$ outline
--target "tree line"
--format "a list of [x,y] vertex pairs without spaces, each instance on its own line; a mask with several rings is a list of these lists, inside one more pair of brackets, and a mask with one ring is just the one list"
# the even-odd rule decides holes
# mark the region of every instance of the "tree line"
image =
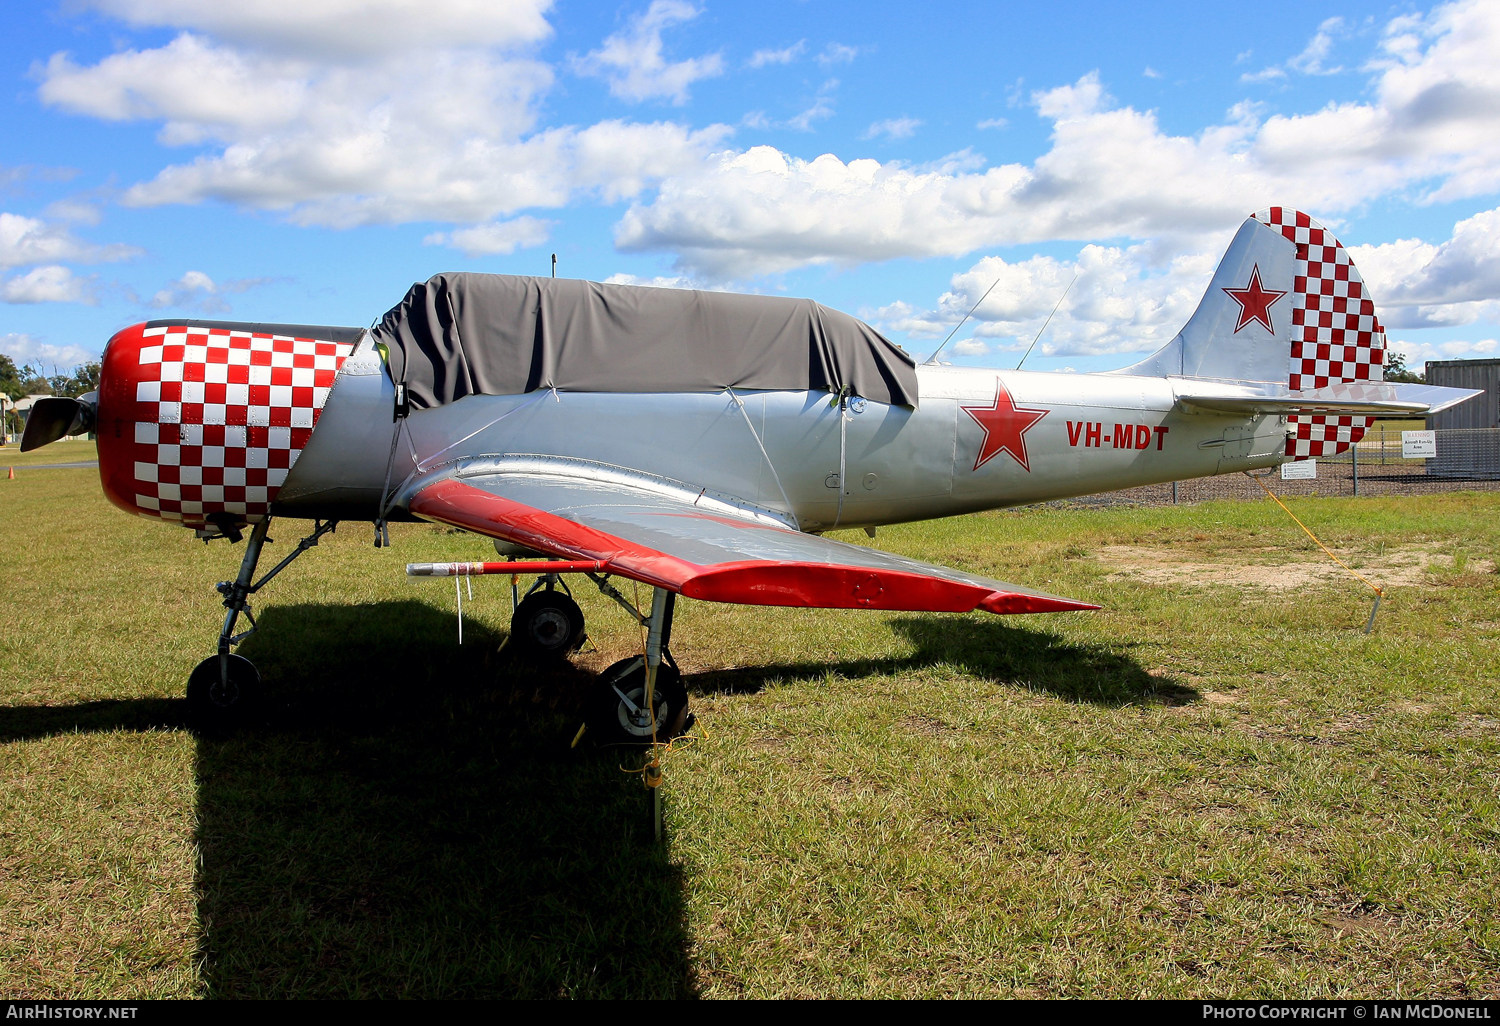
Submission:
[[[100,377],[100,362],[83,363],[66,374],[54,368],[49,376],[42,367],[35,367],[28,364],[18,367],[10,357],[0,354],[0,393],[13,401],[29,395],[45,394],[58,396],[75,397],[98,389]],[[5,416],[8,422],[4,426],[7,432],[19,431],[21,417],[7,410]]]
[[0,354],[0,392],[14,400],[30,395],[44,394],[69,397],[75,397],[97,389],[100,378],[100,362],[83,363],[69,373],[60,373],[54,366],[52,375],[46,374],[43,368],[26,365],[18,367],[10,357]]

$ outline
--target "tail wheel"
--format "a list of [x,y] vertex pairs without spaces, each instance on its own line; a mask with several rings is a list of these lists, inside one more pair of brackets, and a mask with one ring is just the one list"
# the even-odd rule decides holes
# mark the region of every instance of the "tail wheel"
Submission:
[[[652,725],[645,698],[646,671],[644,657],[637,656],[614,663],[601,673],[594,687],[586,717],[589,735],[597,745],[649,745],[652,739]],[[657,741],[666,741],[684,732],[692,723],[687,694],[679,671],[664,662],[658,669],[654,691]]]
[[222,726],[240,722],[260,708],[263,698],[261,677],[253,664],[242,656],[232,654],[228,657],[227,675],[221,671],[221,656],[211,656],[199,663],[190,676],[186,691],[187,704],[194,719],[202,725]]
[[584,616],[577,604],[563,592],[548,590],[534,593],[522,601],[516,609],[511,622],[511,644],[523,655],[551,659],[563,659],[580,647],[584,640]]

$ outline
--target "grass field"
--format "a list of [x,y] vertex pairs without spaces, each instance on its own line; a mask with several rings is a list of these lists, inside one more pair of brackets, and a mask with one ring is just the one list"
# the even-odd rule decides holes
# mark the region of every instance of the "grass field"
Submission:
[[[1104,604],[1103,612],[1026,618],[770,610],[681,602],[674,645],[709,738],[672,756],[666,774],[667,841],[650,844],[645,792],[612,754],[568,751],[588,673],[634,650],[640,639],[619,609],[582,595],[596,646],[569,671],[541,676],[497,654],[510,608],[502,580],[479,580],[458,647],[451,583],[404,579],[407,560],[484,558],[483,541],[423,525],[396,526],[392,550],[373,550],[369,525],[348,524],[271,584],[256,606],[263,630],[245,645],[277,697],[271,723],[236,735],[198,738],[183,727],[182,681],[211,647],[222,612],[210,583],[232,576],[241,551],[112,510],[89,470],[20,471],[0,484],[0,994],[7,997],[278,996],[1500,996],[1500,784],[1500,495],[1294,501],[1298,515],[1388,591],[1373,635],[1363,634],[1370,592],[1334,571],[1277,508],[1263,501],[1183,507],[1019,510],[881,531],[878,545]],[[267,554],[287,551],[300,525],[282,523]]]
[[1399,443],[1399,433],[1403,431],[1426,430],[1426,418],[1377,418],[1371,428],[1372,431],[1384,430],[1387,435],[1392,435]]
[[21,453],[18,443],[0,446],[0,476],[8,477],[7,470],[13,467],[19,470],[33,466],[64,463],[92,461],[97,459],[97,449],[95,443],[83,438],[66,438],[27,453]]

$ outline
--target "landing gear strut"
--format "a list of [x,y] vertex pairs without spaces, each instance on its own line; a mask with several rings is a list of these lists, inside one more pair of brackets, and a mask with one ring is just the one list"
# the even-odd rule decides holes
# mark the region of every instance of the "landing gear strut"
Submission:
[[585,721],[571,743],[576,747],[586,735],[598,746],[630,745],[649,749],[639,772],[651,794],[655,837],[660,841],[662,830],[662,757],[669,743],[694,725],[681,675],[669,649],[676,592],[654,586],[650,615],[645,615],[608,580],[608,562],[599,559],[493,563],[488,562],[407,564],[406,573],[412,577],[505,574],[512,576],[512,596],[515,603],[517,578],[523,573],[543,574],[524,600],[516,603],[511,639],[519,648],[564,657],[582,642],[582,618],[571,598],[554,590],[562,573],[583,573],[646,630],[644,654],[615,663],[598,677],[586,704]]
[[[662,587],[654,587],[651,612],[646,616],[610,582],[606,560],[548,560],[511,562],[412,563],[405,568],[409,577],[511,575],[514,611],[511,641],[518,652],[560,659],[572,653],[585,639],[582,614],[570,595],[556,589],[564,574],[581,573],[594,582],[601,592],[621,606],[647,633],[643,654],[614,663],[600,675],[586,706],[585,724],[573,740],[575,747],[587,733],[597,745],[646,745],[665,742],[684,733],[694,723],[679,670],[669,650],[676,593]],[[520,574],[541,574],[524,599],[517,601],[517,581]]]
[[666,589],[655,588],[651,616],[642,616],[628,601],[623,603],[648,630],[646,653],[618,661],[602,672],[593,687],[585,717],[588,734],[598,746],[649,746],[654,739],[663,743],[685,732],[694,723],[682,677],[669,648],[676,594]]
[[[324,535],[337,529],[337,521],[315,522],[315,532],[298,542],[298,546],[257,582],[254,576],[262,548],[266,542],[271,518],[267,516],[256,523],[252,529],[237,578],[233,581],[218,582],[216,589],[223,597],[227,613],[218,639],[218,654],[201,661],[190,676],[186,696],[193,717],[205,725],[220,726],[242,721],[260,707],[263,697],[260,676],[250,661],[231,652],[232,648],[251,636],[258,628],[248,599],[304,552],[317,545]],[[235,628],[241,613],[249,620],[250,628],[237,634]]]
[[654,838],[661,841],[663,825],[661,757],[668,742],[686,732],[694,724],[680,672],[668,649],[677,594],[664,588],[654,587],[651,615],[645,617],[603,580],[595,578],[601,590],[627,608],[647,630],[645,654],[613,664],[598,679],[584,726],[574,744],[587,732],[593,733],[596,745],[650,746],[639,772],[650,794]]

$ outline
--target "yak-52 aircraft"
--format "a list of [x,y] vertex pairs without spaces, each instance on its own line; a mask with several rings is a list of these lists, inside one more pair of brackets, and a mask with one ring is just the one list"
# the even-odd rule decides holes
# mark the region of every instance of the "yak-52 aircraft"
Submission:
[[[508,562],[410,565],[409,574],[535,573],[539,581],[513,613],[512,644],[536,654],[566,657],[583,641],[584,622],[560,575],[583,572],[649,628],[647,651],[602,673],[589,725],[601,742],[638,742],[683,729],[688,701],[668,649],[675,597],[762,605],[1011,614],[1093,609],[1097,606],[823,537],[834,528],[867,528],[1333,456],[1360,439],[1373,414],[1427,415],[1478,393],[1381,381],[1384,337],[1373,302],[1342,244],[1306,214],[1272,206],[1243,222],[1192,318],[1164,348],[1140,364],[1110,373],[1062,374],[922,365],[861,321],[811,301],[482,274],[445,274],[416,285],[373,329],[164,319],[128,327],[109,339],[97,393],[39,401],[28,420],[23,450],[87,429],[97,432],[103,490],[121,509],[189,527],[202,539],[249,537],[237,580],[218,584],[227,610],[216,652],[194,670],[186,693],[201,713],[230,716],[254,700],[259,674],[233,650],[250,595],[341,520],[373,521],[379,547],[389,520],[430,520],[487,536]],[[257,583],[253,577],[272,516],[314,520],[314,531]],[[650,612],[640,612],[612,586],[616,576],[653,587]]]

